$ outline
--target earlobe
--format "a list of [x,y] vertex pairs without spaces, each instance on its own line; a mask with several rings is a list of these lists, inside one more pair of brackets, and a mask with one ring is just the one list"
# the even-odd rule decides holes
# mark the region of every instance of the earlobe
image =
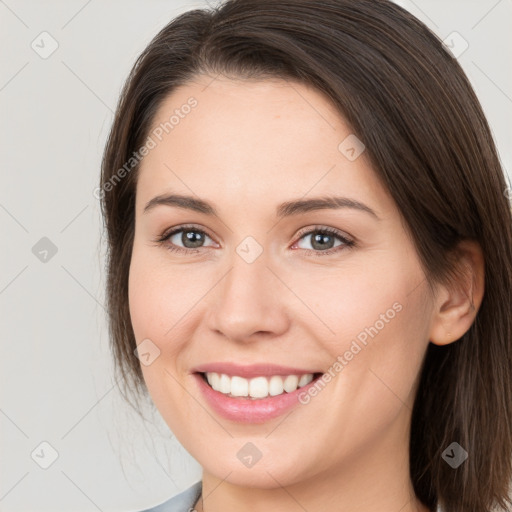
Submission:
[[485,283],[485,269],[483,253],[479,244],[472,240],[465,240],[459,243],[457,251],[458,257],[458,273],[456,281],[445,285],[439,285],[439,291],[436,296],[432,313],[432,321],[429,340],[436,345],[446,345],[460,339],[469,329],[474,321],[483,298]]

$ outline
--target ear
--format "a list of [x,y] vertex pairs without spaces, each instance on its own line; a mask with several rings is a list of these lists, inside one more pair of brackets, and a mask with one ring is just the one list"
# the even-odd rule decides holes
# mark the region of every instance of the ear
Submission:
[[434,300],[434,307],[432,311],[432,319],[430,331],[430,341],[437,345],[445,345],[459,339],[468,331],[474,320],[482,301],[484,293],[484,278],[485,270],[483,253],[478,242],[471,240],[465,240],[460,242],[455,253],[459,255],[457,261],[459,277],[457,282],[446,285],[438,285],[438,292]]

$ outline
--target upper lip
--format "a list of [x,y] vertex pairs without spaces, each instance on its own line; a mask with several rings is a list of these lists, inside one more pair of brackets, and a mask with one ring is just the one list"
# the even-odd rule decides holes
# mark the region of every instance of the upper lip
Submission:
[[319,372],[308,369],[285,366],[266,363],[259,363],[248,365],[240,365],[229,362],[216,362],[212,363],[202,364],[191,369],[191,373],[200,373],[213,372],[226,374],[230,376],[238,376],[246,378],[261,376],[284,375],[295,375],[314,374]]

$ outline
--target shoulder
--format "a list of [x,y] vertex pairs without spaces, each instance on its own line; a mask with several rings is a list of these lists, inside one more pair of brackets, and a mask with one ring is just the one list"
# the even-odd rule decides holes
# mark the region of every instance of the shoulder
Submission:
[[201,495],[202,485],[202,481],[199,481],[194,484],[179,494],[162,503],[151,508],[139,512],[189,512],[189,509],[193,509],[194,505]]

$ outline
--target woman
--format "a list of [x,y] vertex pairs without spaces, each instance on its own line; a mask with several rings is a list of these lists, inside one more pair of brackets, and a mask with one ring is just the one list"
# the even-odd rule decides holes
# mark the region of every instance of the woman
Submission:
[[462,69],[436,36],[405,10],[386,0],[230,0],[214,11],[194,10],[179,16],[162,30],[139,57],[122,93],[102,163],[101,196],[109,247],[107,286],[112,347],[119,373],[135,396],[151,399],[176,437],[203,468],[202,481],[151,511],[307,510],[488,512],[510,506],[509,487],[512,471],[512,317],[512,221],[503,171],[483,111]]

